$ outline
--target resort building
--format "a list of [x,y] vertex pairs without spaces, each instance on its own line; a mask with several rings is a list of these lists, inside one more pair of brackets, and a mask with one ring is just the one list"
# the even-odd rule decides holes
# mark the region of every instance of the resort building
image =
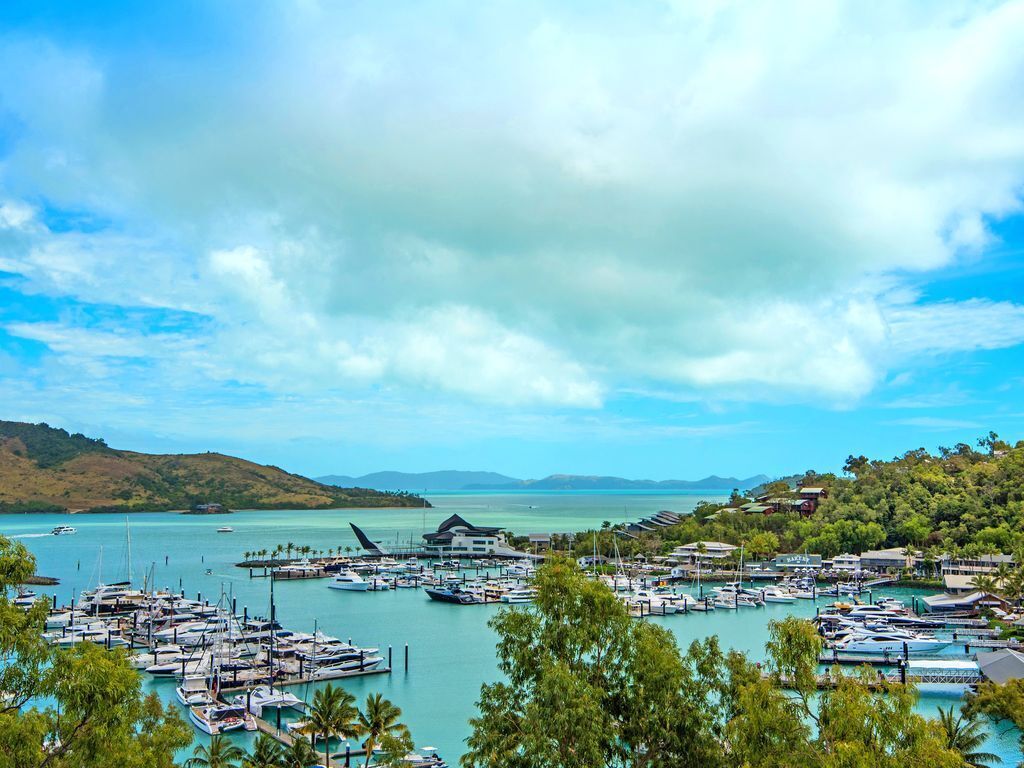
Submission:
[[957,595],[943,594],[924,597],[922,601],[927,612],[934,613],[941,613],[955,611],[972,611],[979,612],[983,608],[1006,610],[1011,608],[1010,603],[1000,596],[980,591],[974,591],[967,594]]
[[551,548],[552,539],[552,535],[547,533],[533,533],[528,535],[528,539],[531,549],[544,550]]
[[497,556],[520,557],[524,554],[510,547],[501,528],[474,526],[455,513],[441,523],[436,532],[423,534],[424,547],[431,555],[440,557],[449,556],[479,556],[486,555]]
[[836,570],[845,571],[856,573],[861,570],[861,556],[844,553],[833,558],[831,562],[831,567]]
[[808,569],[819,570],[822,566],[822,556],[815,554],[785,554],[776,556],[772,562],[772,567],[777,570],[782,571],[788,571],[804,569]]
[[1012,555],[1002,554],[991,554],[968,558],[949,559],[948,555],[943,557],[941,565],[942,575],[964,575],[989,574],[993,572],[1002,564],[1014,566],[1015,561]]
[[905,547],[894,547],[886,549],[862,552],[860,556],[861,568],[878,570],[914,568],[916,559],[921,553],[908,553]]
[[646,532],[652,532],[656,530],[678,524],[682,519],[679,514],[667,510],[663,510],[650,517],[643,519],[638,522],[626,524],[624,528],[615,530],[617,533],[634,539],[638,534]]
[[770,514],[778,512],[790,512],[797,513],[803,516],[809,516],[815,512],[821,500],[827,498],[827,489],[820,487],[800,487],[795,493],[795,497],[781,497],[765,494],[758,496],[754,502],[749,502],[740,506],[739,509],[744,512],[754,514]]
[[[695,563],[699,560],[704,561],[725,559],[739,547],[722,542],[705,541],[701,542],[695,542],[677,547],[672,552],[669,558],[681,562]],[[698,551],[703,548],[703,553]]]

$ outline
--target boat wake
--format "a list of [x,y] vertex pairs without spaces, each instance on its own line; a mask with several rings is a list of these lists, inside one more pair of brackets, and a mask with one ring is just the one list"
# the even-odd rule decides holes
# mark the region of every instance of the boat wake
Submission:
[[50,537],[54,534],[51,533],[29,533],[25,534],[16,534],[7,537],[13,539],[35,538]]

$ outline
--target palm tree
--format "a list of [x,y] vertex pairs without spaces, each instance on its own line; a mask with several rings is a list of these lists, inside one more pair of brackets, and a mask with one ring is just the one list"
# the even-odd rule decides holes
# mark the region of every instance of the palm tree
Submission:
[[241,768],[281,768],[283,748],[275,739],[266,734],[259,734],[251,753],[243,760]]
[[399,721],[401,714],[401,709],[389,701],[383,698],[380,693],[368,695],[363,712],[359,713],[359,723],[363,732],[368,735],[364,745],[366,752],[366,760],[363,767],[369,766],[374,751],[379,745],[382,739],[390,736],[409,737],[409,732],[407,726]]
[[976,751],[984,744],[988,734],[974,715],[966,716],[962,710],[955,717],[952,704],[947,711],[939,708],[939,720],[945,734],[947,748],[959,754],[965,763],[972,768],[989,768],[993,764],[1002,762],[1001,758],[995,754]]
[[288,559],[292,559],[291,558],[292,551],[296,548],[293,542],[288,542],[285,547],[287,553]]
[[982,592],[991,594],[995,592],[996,588],[996,584],[995,580],[991,575],[980,573],[974,575],[971,580],[971,585],[976,589]]
[[1004,595],[1010,578],[1014,570],[1008,563],[1002,562],[997,565],[993,574],[996,588],[998,589],[1000,595]]
[[348,738],[358,736],[361,730],[358,720],[359,713],[355,705],[355,699],[353,695],[341,688],[328,684],[326,687],[315,692],[312,706],[308,714],[307,724],[302,731],[310,734],[314,741],[318,735],[324,739],[324,753],[326,766],[330,767],[329,741],[331,737]]
[[302,738],[295,738],[291,746],[282,752],[280,765],[284,768],[307,768],[317,762],[319,758],[317,753],[306,739]]
[[211,737],[209,746],[200,744],[195,747],[192,757],[185,761],[185,768],[238,768],[239,762],[246,756],[244,751],[221,735],[215,735]]

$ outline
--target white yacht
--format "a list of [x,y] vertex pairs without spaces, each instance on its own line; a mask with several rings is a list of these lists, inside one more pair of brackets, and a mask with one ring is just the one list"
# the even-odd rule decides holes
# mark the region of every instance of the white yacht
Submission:
[[179,702],[188,707],[199,706],[205,706],[214,704],[214,699],[209,689],[208,679],[207,675],[185,675],[175,692]]
[[39,599],[35,592],[26,590],[20,592],[12,601],[12,605],[26,609],[29,608]]
[[327,664],[320,667],[312,674],[313,680],[325,680],[345,676],[354,672],[372,670],[376,668],[384,661],[383,657],[377,656],[367,656],[361,659],[355,659]]
[[247,730],[254,730],[256,726],[252,718],[243,708],[231,706],[212,705],[190,707],[189,712],[190,719],[195,726],[207,734],[214,735],[243,728]]
[[797,599],[796,595],[778,586],[770,585],[760,590],[761,596],[765,602],[782,603],[794,603]]
[[834,648],[841,652],[879,654],[888,653],[896,655],[903,653],[904,649],[911,653],[934,652],[941,650],[950,645],[949,641],[942,640],[930,635],[916,635],[908,633],[894,631],[888,632],[854,633],[835,643]]
[[233,533],[234,529],[229,526],[222,526],[217,529],[216,533]]
[[352,570],[339,572],[328,585],[329,588],[348,591],[365,591],[370,587],[370,582],[364,579]]
[[232,699],[232,703],[236,706],[246,708],[255,716],[261,717],[264,708],[272,708],[279,709],[288,708],[301,709],[305,707],[305,702],[293,694],[282,690],[276,690],[267,685],[258,685],[247,693],[239,694]]
[[501,602],[508,604],[514,604],[529,603],[533,601],[536,595],[536,591],[532,588],[522,587],[512,589],[502,594],[500,598]]
[[71,526],[67,525],[57,525],[51,532],[52,535],[71,535],[77,533],[77,529]]

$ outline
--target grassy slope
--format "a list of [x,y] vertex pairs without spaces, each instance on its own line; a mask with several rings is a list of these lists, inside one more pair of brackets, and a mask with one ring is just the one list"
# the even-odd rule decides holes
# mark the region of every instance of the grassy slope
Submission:
[[146,511],[186,508],[197,502],[219,502],[231,508],[299,508],[423,506],[424,502],[416,497],[385,494],[367,489],[346,489],[328,486],[279,469],[215,453],[184,455],[154,455],[115,450],[98,441],[91,441],[40,425],[0,422],[0,504],[17,512],[58,508],[76,511],[112,508]]

